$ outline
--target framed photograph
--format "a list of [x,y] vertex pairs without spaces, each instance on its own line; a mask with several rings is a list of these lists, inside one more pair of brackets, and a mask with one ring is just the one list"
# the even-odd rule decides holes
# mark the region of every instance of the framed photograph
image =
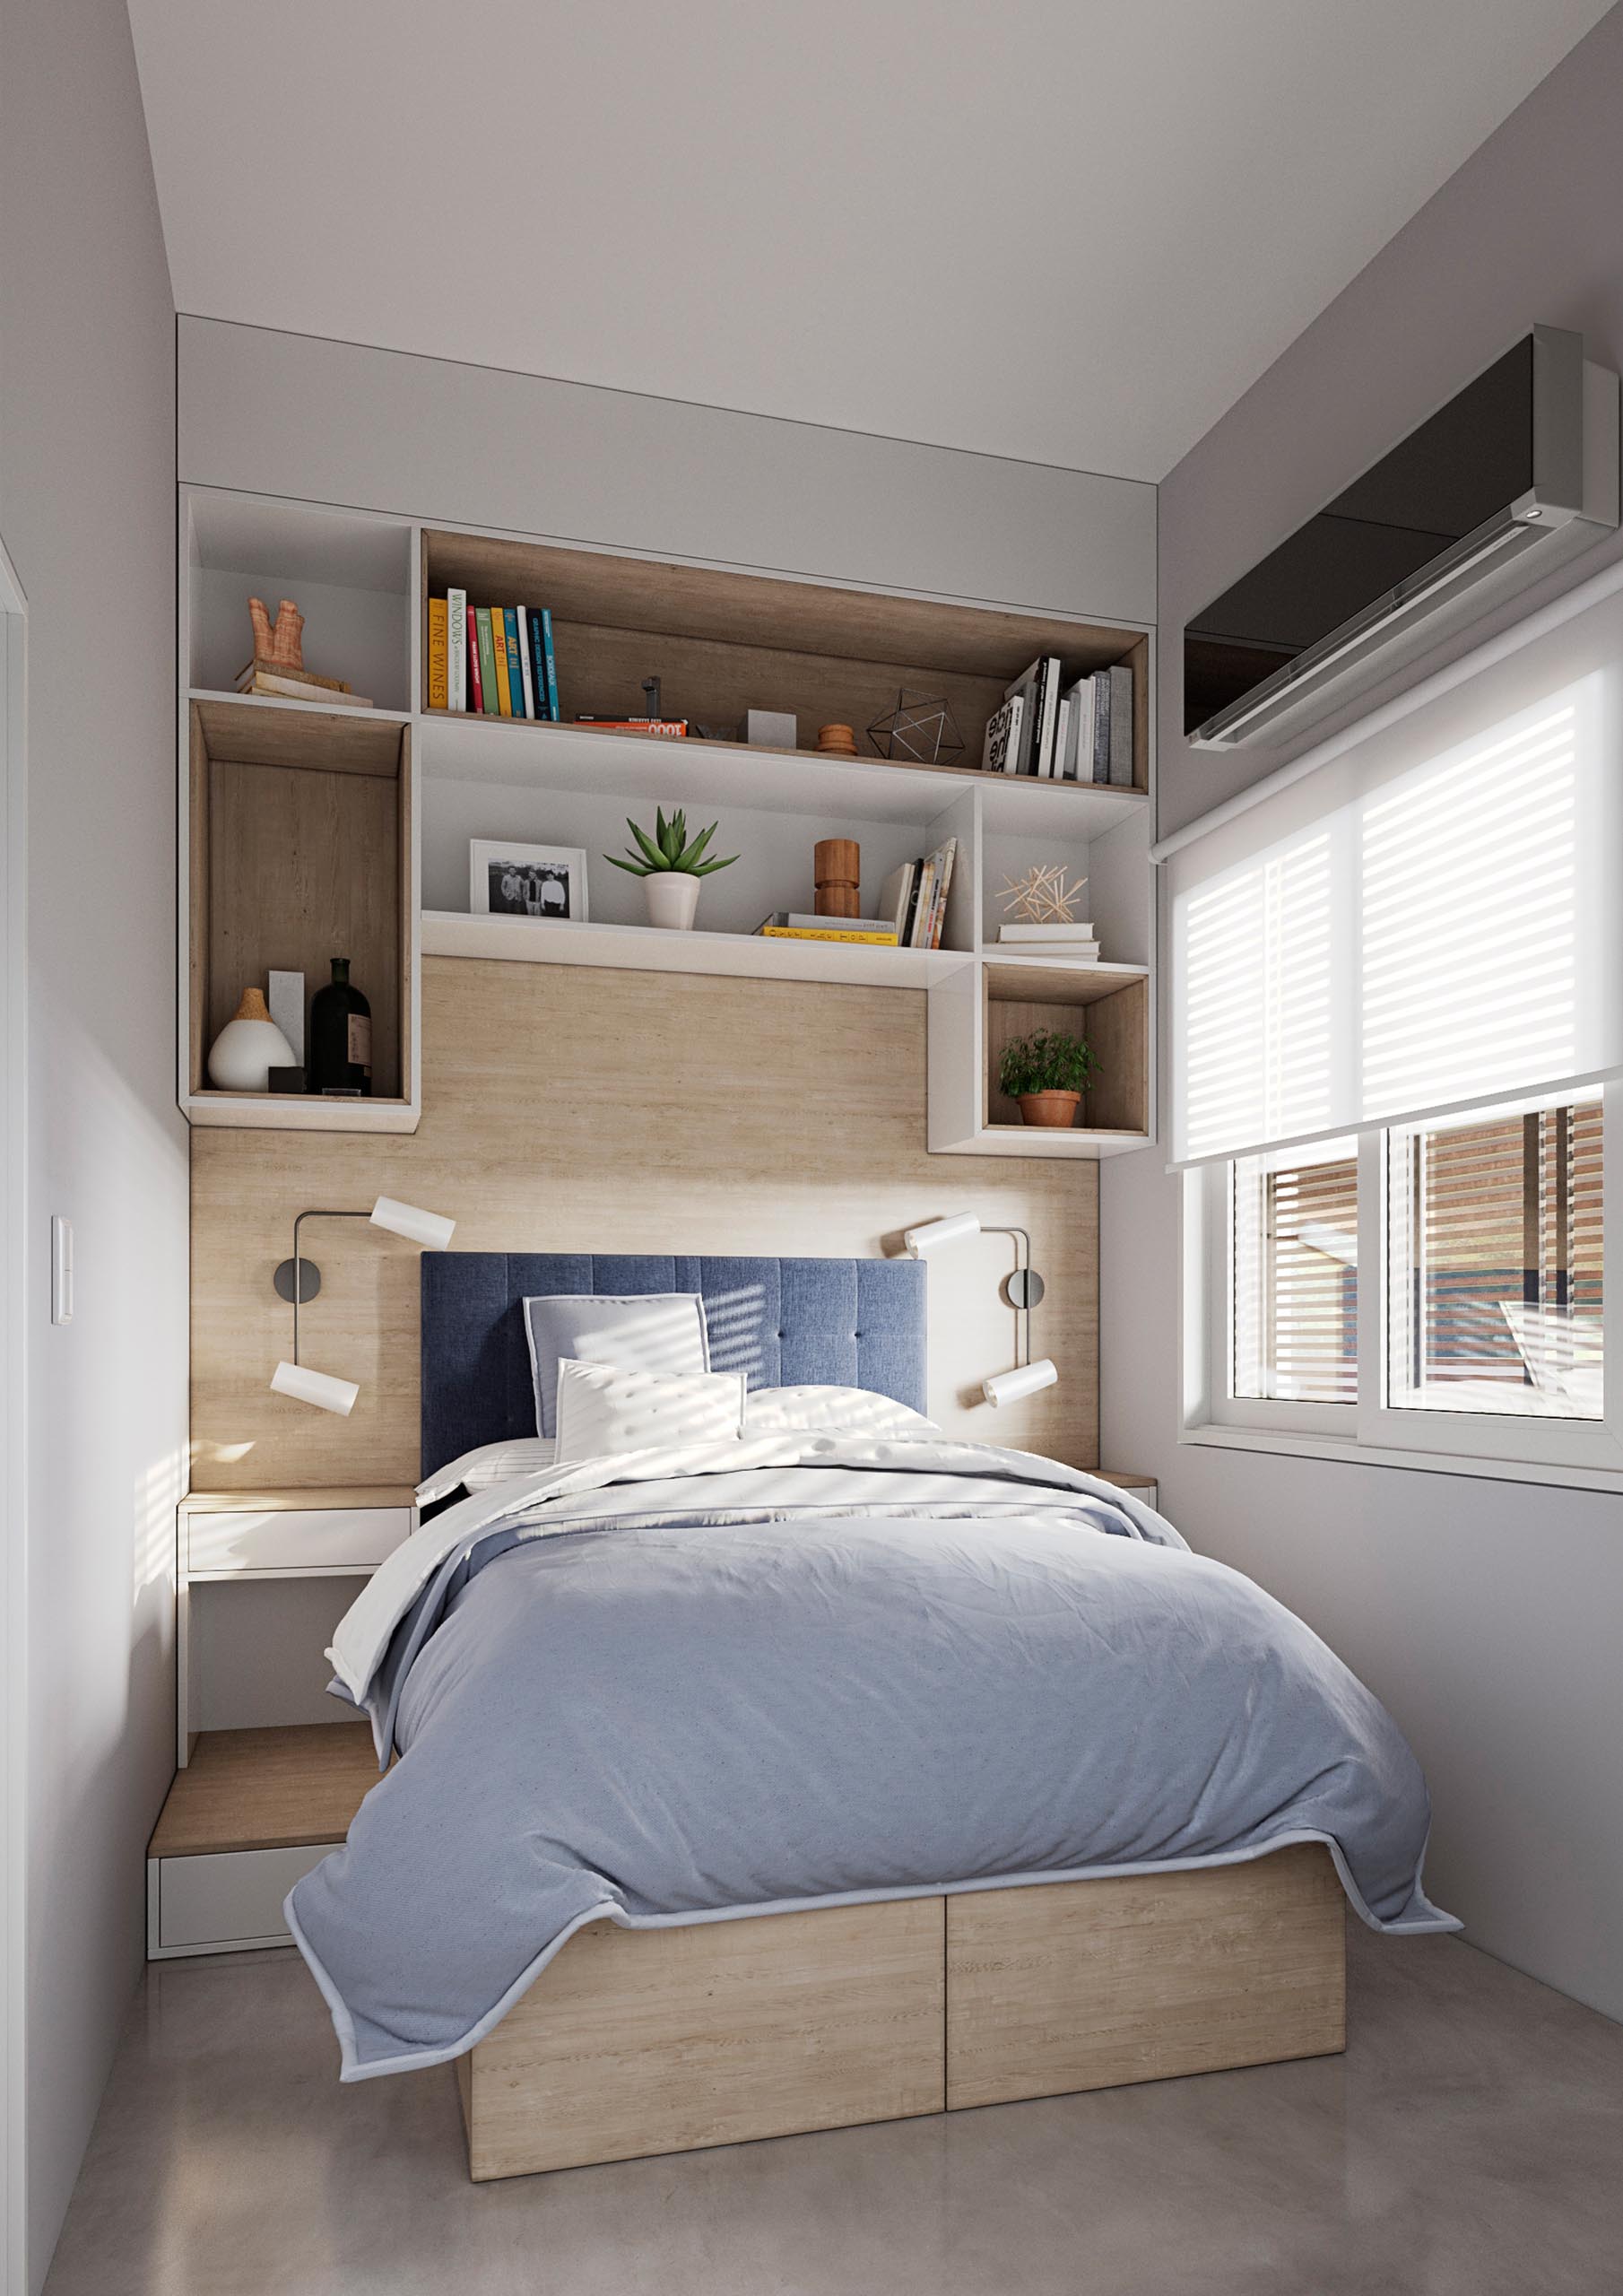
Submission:
[[506,840],[475,840],[470,844],[470,902],[472,913],[582,922],[588,920],[586,852]]

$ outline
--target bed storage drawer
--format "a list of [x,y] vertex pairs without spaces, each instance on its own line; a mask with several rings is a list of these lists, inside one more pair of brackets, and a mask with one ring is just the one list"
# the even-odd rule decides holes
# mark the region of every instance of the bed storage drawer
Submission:
[[405,1506],[297,1509],[208,1511],[188,1509],[185,1515],[187,1574],[193,1578],[245,1573],[370,1571],[412,1533],[413,1511]]
[[149,1863],[149,1891],[152,1900],[152,1950],[158,1955],[235,1950],[291,1942],[282,1909],[287,1892],[337,1843],[152,1859]]

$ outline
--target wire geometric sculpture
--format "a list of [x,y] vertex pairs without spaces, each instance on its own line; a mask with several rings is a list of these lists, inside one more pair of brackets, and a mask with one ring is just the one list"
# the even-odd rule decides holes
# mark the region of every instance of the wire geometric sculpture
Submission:
[[1011,909],[1019,921],[1033,924],[1069,924],[1073,921],[1072,909],[1081,900],[1089,882],[1085,876],[1068,887],[1064,866],[1057,865],[1034,865],[1020,879],[1005,882],[1000,891],[1005,911]]
[[901,689],[896,709],[872,723],[867,733],[879,754],[893,761],[903,761],[925,764],[950,763],[962,755],[964,748],[946,699]]

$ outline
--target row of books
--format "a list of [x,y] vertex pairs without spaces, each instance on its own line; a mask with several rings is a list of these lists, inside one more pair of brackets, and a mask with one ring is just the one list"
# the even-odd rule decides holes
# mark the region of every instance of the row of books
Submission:
[[445,598],[429,599],[428,684],[429,709],[517,718],[561,719],[550,610],[517,606],[469,607],[465,590],[452,588]]
[[756,929],[758,937],[931,950],[941,947],[948,893],[955,864],[957,841],[954,838],[930,855],[904,863],[889,876],[881,894],[881,915],[873,918],[854,918],[774,911]]
[[1133,781],[1133,674],[1130,666],[1119,664],[1081,677],[1063,692],[1063,667],[1058,657],[1036,659],[1005,691],[1005,700],[986,726],[982,764],[985,770],[1042,778],[1132,787]]
[[880,911],[892,921],[898,946],[937,951],[942,944],[947,900],[956,859],[957,839],[950,839],[932,854],[903,863],[887,877],[881,894]]

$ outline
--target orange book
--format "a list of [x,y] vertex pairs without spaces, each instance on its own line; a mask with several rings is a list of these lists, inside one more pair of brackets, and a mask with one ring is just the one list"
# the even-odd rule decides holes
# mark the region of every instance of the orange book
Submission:
[[495,667],[498,711],[503,718],[513,716],[509,663],[505,628],[505,618],[501,609],[493,607],[490,611],[491,637]]
[[448,706],[448,601],[445,598],[430,598],[428,603],[428,707],[431,709],[446,709]]

